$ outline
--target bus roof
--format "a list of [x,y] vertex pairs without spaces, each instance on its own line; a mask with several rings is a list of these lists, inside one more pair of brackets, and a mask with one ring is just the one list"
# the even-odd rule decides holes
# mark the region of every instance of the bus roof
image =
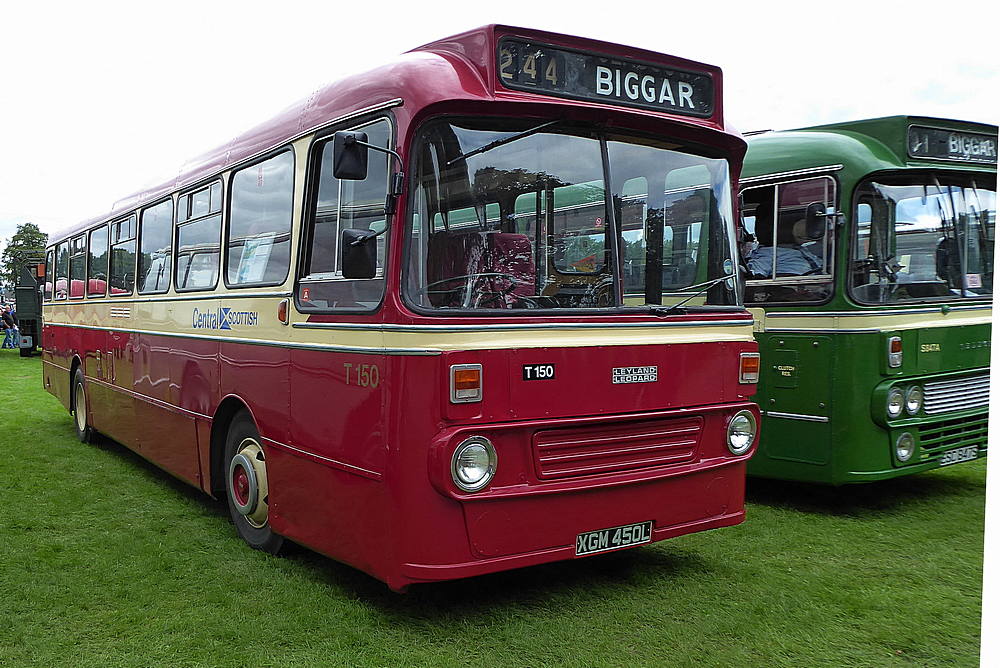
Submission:
[[[996,171],[997,125],[919,116],[898,115],[756,134],[748,138],[749,147],[741,178],[746,179],[772,174],[791,172],[835,165],[859,175],[878,171],[906,168],[941,168],[986,171]],[[926,150],[927,131],[946,144],[948,136],[971,138],[982,144],[986,152],[984,156],[961,156]]]
[[[628,46],[535,30],[499,25],[488,25],[417,47],[373,69],[344,78],[319,88],[310,96],[291,105],[274,117],[246,131],[230,141],[184,163],[174,179],[139,190],[117,201],[108,212],[78,223],[52,236],[49,244],[74,235],[100,222],[112,219],[180,190],[193,186],[230,168],[323,127],[372,109],[395,106],[412,118],[425,108],[436,103],[455,100],[473,101],[550,102],[584,107],[608,109],[608,102],[597,102],[557,95],[508,89],[498,83],[496,55],[498,40],[507,38],[552,45],[567,53],[582,52],[608,56],[601,61],[611,64],[637,62],[645,66],[709,78],[714,98],[711,113],[700,117],[643,109],[644,114],[721,131],[736,138],[739,134],[725,125],[722,110],[722,76],[719,67]],[[615,111],[628,112],[630,108],[614,104]]]

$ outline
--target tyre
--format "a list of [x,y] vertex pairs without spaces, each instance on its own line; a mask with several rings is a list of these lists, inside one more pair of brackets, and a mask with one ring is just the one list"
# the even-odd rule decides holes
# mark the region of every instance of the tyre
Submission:
[[20,348],[20,356],[23,357],[30,357],[32,352],[31,348]]
[[74,416],[74,425],[77,437],[82,443],[90,443],[95,440],[96,432],[89,423],[87,392],[83,371],[78,367],[75,371],[73,378],[72,397],[72,412]]
[[260,436],[250,415],[243,410],[235,416],[228,429],[222,473],[225,477],[227,501],[231,518],[240,537],[253,548],[272,554],[278,554],[284,543],[284,538],[274,533],[268,524],[268,485],[265,454],[260,442]]

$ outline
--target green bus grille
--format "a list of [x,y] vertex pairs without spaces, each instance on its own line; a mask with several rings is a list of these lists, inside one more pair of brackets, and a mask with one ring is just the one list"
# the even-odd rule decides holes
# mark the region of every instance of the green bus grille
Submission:
[[921,447],[925,453],[936,454],[949,449],[966,446],[975,445],[981,447],[986,446],[988,421],[988,417],[984,415],[948,420],[919,427],[919,435]]
[[982,373],[977,375],[942,381],[929,382],[924,385],[924,412],[929,415],[939,414],[988,405],[989,397],[989,373]]

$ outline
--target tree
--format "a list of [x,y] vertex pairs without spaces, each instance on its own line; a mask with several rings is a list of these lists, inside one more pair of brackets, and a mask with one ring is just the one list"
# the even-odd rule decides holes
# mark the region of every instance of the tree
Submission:
[[0,283],[13,287],[18,282],[18,274],[21,264],[31,258],[43,258],[48,235],[44,233],[33,223],[25,223],[19,225],[0,256]]

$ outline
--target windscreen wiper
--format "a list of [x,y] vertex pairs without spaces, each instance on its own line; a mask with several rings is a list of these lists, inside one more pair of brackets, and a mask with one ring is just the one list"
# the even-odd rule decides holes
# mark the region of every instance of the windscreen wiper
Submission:
[[521,132],[489,143],[483,146],[463,154],[445,163],[445,167],[449,167],[453,164],[468,157],[486,152],[498,147],[518,140],[536,133],[546,128],[561,122],[561,119],[556,119]]
[[724,281],[736,278],[737,274],[733,273],[722,277],[698,284],[687,286],[684,290],[694,289],[700,287],[701,289],[676,304],[666,308],[655,306],[650,306],[649,311],[654,314],[661,316],[666,316],[681,308],[686,303],[692,299],[702,294],[716,285]]

